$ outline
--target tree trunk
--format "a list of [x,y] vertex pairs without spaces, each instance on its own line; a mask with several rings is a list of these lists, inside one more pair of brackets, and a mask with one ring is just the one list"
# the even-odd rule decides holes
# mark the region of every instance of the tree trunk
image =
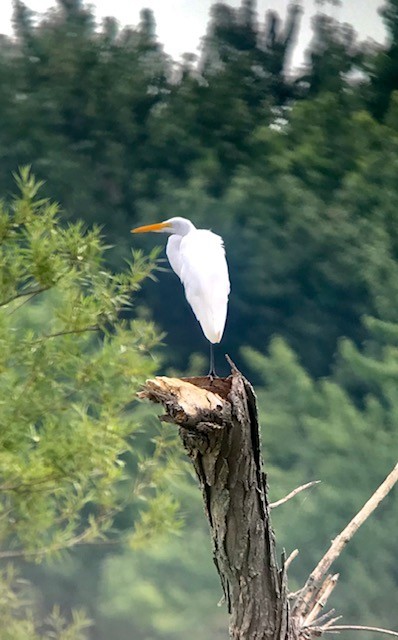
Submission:
[[180,379],[160,377],[147,382],[141,396],[163,404],[168,414],[161,419],[175,423],[180,427],[180,435],[199,479],[212,536],[214,561],[220,577],[230,615],[230,637],[238,640],[284,640],[287,630],[288,604],[284,570],[279,571],[276,562],[274,537],[272,532],[266,482],[261,455],[260,437],[255,396],[252,386],[233,365],[231,377],[224,379],[194,378]]

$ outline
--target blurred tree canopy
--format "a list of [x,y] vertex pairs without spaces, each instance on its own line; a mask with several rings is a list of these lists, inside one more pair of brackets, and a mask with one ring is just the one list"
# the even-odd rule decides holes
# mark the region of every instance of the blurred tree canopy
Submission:
[[[291,71],[290,58],[299,32],[300,4],[291,3],[284,24],[274,12],[268,12],[264,21],[257,20],[255,2],[243,2],[237,10],[221,2],[213,6],[199,61],[188,56],[179,64],[168,58],[157,39],[155,20],[150,10],[143,10],[139,26],[122,28],[110,17],[97,28],[92,11],[82,2],[60,2],[38,21],[21,0],[14,1],[15,39],[3,37],[0,43],[0,149],[0,189],[3,194],[11,189],[10,174],[17,166],[31,162],[37,175],[51,185],[51,195],[59,200],[71,218],[104,225],[104,232],[115,247],[108,259],[115,268],[129,251],[128,229],[139,221],[183,214],[193,217],[198,224],[211,225],[225,237],[234,286],[225,350],[235,354],[243,343],[262,350],[276,331],[288,341],[315,375],[328,373],[339,335],[346,335],[358,343],[364,337],[359,320],[363,311],[374,311],[374,297],[362,275],[368,249],[359,238],[353,184],[360,199],[362,181],[369,191],[370,162],[376,163],[378,182],[393,168],[381,159],[393,155],[397,134],[393,68],[388,82],[384,80],[385,69],[394,62],[395,3],[387,2],[382,12],[391,38],[385,50],[359,43],[352,27],[340,25],[322,12],[313,19],[314,34],[303,71]],[[194,343],[203,351],[206,347],[192,317],[181,323],[187,309],[174,279],[162,273],[159,284],[176,303],[166,311],[156,286],[146,287],[142,298],[173,342],[173,365],[186,367]],[[390,180],[389,191],[380,190],[387,201],[396,196],[396,185]],[[363,212],[370,225],[376,212],[370,201]],[[135,240],[148,248],[148,240]]]
[[[43,619],[58,601],[66,612],[83,605],[96,626],[86,631],[78,614],[76,632],[95,639],[178,640],[184,638],[226,638],[225,612],[215,606],[221,595],[212,570],[198,500],[183,464],[174,460],[175,442],[172,431],[159,433],[149,410],[135,406],[120,420],[105,468],[105,441],[93,441],[93,421],[102,430],[109,401],[115,411],[133,396],[139,381],[155,369],[146,347],[158,344],[160,329],[166,331],[163,368],[200,373],[200,358],[191,355],[208,349],[176,279],[163,270],[139,292],[135,290],[153,263],[140,255],[129,275],[119,275],[133,243],[128,231],[134,225],[181,215],[224,236],[231,273],[232,295],[223,348],[257,382],[264,427],[265,456],[272,469],[270,481],[275,500],[296,485],[312,479],[324,480],[320,488],[275,512],[276,533],[285,547],[301,546],[296,568],[297,587],[331,538],[357,510],[393,464],[397,449],[396,367],[398,290],[398,2],[386,0],[381,9],[387,32],[386,46],[359,42],[354,26],[339,24],[321,9],[313,20],[313,35],[302,70],[291,69],[291,56],[300,31],[301,3],[292,3],[283,22],[274,11],[258,18],[254,0],[243,0],[237,9],[221,2],[213,5],[199,58],[188,54],[178,63],[169,57],[157,39],[155,16],[144,8],[138,27],[122,27],[111,17],[96,25],[92,9],[80,0],[58,0],[49,12],[38,19],[21,0],[14,0],[14,38],[0,37],[0,191],[7,202],[14,189],[12,171],[28,163],[44,182],[42,193],[61,202],[63,222],[51,236],[56,206],[29,196],[30,177],[19,178],[23,193],[2,214],[6,221],[18,202],[27,220],[11,231],[12,245],[4,244],[0,273],[5,302],[32,282],[50,288],[10,315],[1,315],[2,359],[6,371],[0,383],[4,399],[19,392],[16,427],[4,431],[1,480],[7,486],[18,451],[26,452],[27,462],[15,478],[24,484],[41,480],[43,469],[56,473],[60,502],[44,493],[32,501],[30,494],[3,494],[16,510],[15,531],[0,534],[29,551],[62,545],[56,538],[80,535],[82,521],[92,527],[91,497],[105,512],[112,500],[124,502],[112,525],[122,537],[135,525],[134,545],[140,545],[140,555],[118,545],[77,550],[63,565],[22,568],[40,588],[35,595]],[[395,528],[396,498],[391,496],[342,558],[344,576],[334,598],[348,621],[398,626],[392,597],[397,590]],[[183,538],[146,543],[152,533],[172,527],[178,499],[188,528]],[[118,476],[125,474],[140,496],[151,495],[140,521],[138,504],[126,505],[128,489]],[[42,418],[43,389],[54,408],[70,390],[74,404]],[[79,465],[66,422],[89,451]],[[36,430],[55,431],[60,440],[43,451]],[[102,340],[92,331],[42,340],[44,335],[99,326]],[[127,433],[133,430],[135,458],[120,458]],[[62,518],[73,507],[70,530],[51,527],[51,518]],[[14,593],[12,574],[3,573],[2,580],[11,602]],[[154,241],[134,238],[135,246],[148,252]],[[68,466],[53,468],[64,445]],[[135,308],[124,308],[130,288],[134,288]],[[94,456],[101,477],[90,485]],[[88,381],[81,396],[75,382],[82,377]],[[27,394],[24,389],[34,369],[38,373]],[[167,481],[173,495],[155,491]],[[101,233],[112,246],[103,256]],[[124,320],[118,329],[112,328],[121,309]],[[12,404],[4,403],[1,412],[17,411]],[[131,344],[123,359],[117,349]],[[105,393],[106,403],[100,408],[98,394]],[[31,534],[23,523],[32,516]],[[24,353],[38,339],[41,346]],[[197,620],[194,637],[189,620]],[[152,316],[159,330],[147,323]]]

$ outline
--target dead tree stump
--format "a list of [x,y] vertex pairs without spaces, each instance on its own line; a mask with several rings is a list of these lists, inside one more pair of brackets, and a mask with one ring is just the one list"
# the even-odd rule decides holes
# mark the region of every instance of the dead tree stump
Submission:
[[[334,540],[299,592],[288,596],[286,570],[291,559],[297,554],[297,549],[286,563],[283,555],[280,569],[276,560],[275,542],[270,519],[270,507],[261,451],[260,434],[255,395],[251,385],[229,360],[232,370],[231,376],[225,379],[159,377],[147,381],[139,397],[162,404],[167,413],[159,419],[178,425],[183,444],[194,466],[202,491],[205,509],[212,536],[214,562],[220,577],[230,617],[230,637],[235,640],[308,640],[328,632],[359,628],[351,625],[334,625],[338,618],[333,612],[323,613],[324,607],[338,580],[338,575],[327,574],[331,565],[354,534],[398,480],[398,464],[344,530]],[[314,482],[298,488],[277,504],[282,503]],[[391,635],[395,632],[377,629]]]
[[286,637],[288,604],[284,572],[278,570],[275,554],[274,536],[271,528],[268,495],[262,460],[256,402],[253,388],[234,366],[228,379],[193,378],[181,379],[160,377],[147,382],[141,396],[164,405],[167,413],[162,419],[179,425],[183,444],[194,466],[202,491],[205,508],[212,535],[214,561],[217,568],[230,614],[230,637],[241,640],[274,640]]

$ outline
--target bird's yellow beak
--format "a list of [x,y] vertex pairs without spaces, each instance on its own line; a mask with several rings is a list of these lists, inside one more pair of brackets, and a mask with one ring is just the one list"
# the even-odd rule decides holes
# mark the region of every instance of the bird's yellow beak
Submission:
[[131,230],[131,233],[155,232],[160,231],[168,227],[168,223],[166,222],[159,222],[161,223],[157,223],[138,227]]

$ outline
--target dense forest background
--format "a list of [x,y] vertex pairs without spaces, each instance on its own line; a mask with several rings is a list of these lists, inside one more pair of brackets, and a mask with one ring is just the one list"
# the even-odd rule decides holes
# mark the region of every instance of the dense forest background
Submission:
[[[134,246],[149,251],[158,240],[131,237],[128,230],[135,225],[181,215],[224,236],[233,285],[226,334],[217,356],[219,369],[225,372],[222,353],[227,352],[256,384],[263,427],[263,445],[273,500],[306,481],[321,479],[322,485],[274,511],[273,516],[279,548],[301,551],[292,568],[291,589],[298,588],[322,552],[396,462],[398,446],[398,0],[386,0],[381,11],[388,35],[386,46],[358,42],[354,26],[340,24],[321,11],[313,20],[313,36],[302,71],[290,69],[291,54],[300,34],[300,4],[291,3],[285,23],[274,12],[259,18],[254,0],[243,0],[238,10],[220,2],[213,6],[199,59],[187,54],[181,63],[169,59],[156,37],[155,15],[144,9],[138,27],[120,27],[112,17],[97,26],[91,9],[79,0],[58,0],[53,9],[38,20],[21,0],[14,0],[14,38],[0,37],[0,192],[6,199],[14,190],[13,171],[29,163],[38,178],[45,180],[44,193],[61,203],[63,219],[101,225],[110,269],[120,269]],[[227,638],[225,609],[216,605],[222,596],[214,569],[199,493],[170,430],[162,433],[164,454],[174,461],[167,480],[170,503],[152,501],[147,513],[154,533],[127,546],[117,543],[118,535],[132,528],[138,506],[126,507],[115,520],[113,544],[82,547],[53,562],[21,566],[22,573],[32,581],[34,606],[43,618],[56,602],[67,617],[72,608],[83,607],[94,623],[85,636],[94,640],[198,640]],[[396,532],[398,497],[395,491],[359,533],[338,563],[342,578],[332,603],[348,623],[374,624],[397,629],[398,549]],[[207,345],[174,277],[160,261],[156,281],[147,280],[130,314],[135,318],[155,321],[159,331],[165,331],[164,346],[155,349],[162,363],[158,371],[196,374],[206,370]],[[135,445],[152,454],[152,435],[159,447],[158,423],[148,407],[132,405],[131,409],[144,432]],[[178,506],[179,525],[158,526]],[[137,467],[131,464],[132,486]]]

